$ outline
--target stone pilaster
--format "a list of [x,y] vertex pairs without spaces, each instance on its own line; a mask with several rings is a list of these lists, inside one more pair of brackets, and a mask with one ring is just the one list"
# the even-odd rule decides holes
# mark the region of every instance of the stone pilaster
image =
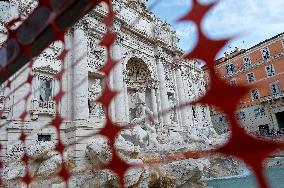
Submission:
[[76,53],[74,53],[74,61],[73,63],[80,59],[80,63],[79,61],[74,67],[73,74],[73,83],[71,88],[73,92],[74,108],[74,120],[79,120],[86,119],[89,117],[88,104],[88,69],[87,64],[88,66],[86,52],[87,54],[87,37],[82,29],[76,28],[74,31],[74,44],[77,46],[73,46],[75,49]]

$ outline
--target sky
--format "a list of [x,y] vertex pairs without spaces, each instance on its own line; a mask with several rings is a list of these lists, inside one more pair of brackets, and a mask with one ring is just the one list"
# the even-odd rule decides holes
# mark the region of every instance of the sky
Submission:
[[[237,47],[244,49],[247,49],[259,43],[280,33],[284,32],[284,0],[220,0],[217,4],[206,16],[203,22],[203,30],[211,39],[223,39],[229,37],[234,37],[223,50],[219,53],[218,57],[223,56],[224,52],[228,52],[232,51]],[[191,51],[194,47],[196,43],[198,35],[195,24],[188,22],[178,23],[176,20],[187,12],[191,8],[192,4],[191,0],[158,0],[159,2],[152,11],[159,17],[169,23],[175,28],[180,39],[180,47],[186,51]],[[217,0],[200,0],[200,2],[206,4]],[[149,0],[148,5],[150,5],[157,0]]]

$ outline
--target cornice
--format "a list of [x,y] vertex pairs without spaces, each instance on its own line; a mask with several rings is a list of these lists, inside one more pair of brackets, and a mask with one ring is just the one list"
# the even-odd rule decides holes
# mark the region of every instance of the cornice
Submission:
[[271,38],[261,42],[259,44],[255,45],[252,47],[246,50],[240,52],[232,57],[227,59],[223,61],[221,61],[221,58],[215,61],[220,61],[217,65],[218,69],[221,66],[230,62],[236,61],[238,59],[243,58],[249,55],[254,52],[259,50],[265,47],[282,39],[284,39],[284,33],[281,33]]
[[[147,40],[153,44],[157,44],[157,43],[165,49],[171,52],[172,53],[176,53],[176,51],[178,51],[182,53],[182,50],[177,46],[173,46],[169,45],[165,42],[160,39],[155,38],[154,36],[150,36],[144,31],[137,29],[128,23],[121,17],[120,17],[118,13],[115,18],[115,22],[122,26],[120,27],[126,30],[124,31],[129,31],[135,35],[136,35],[146,40]],[[95,20],[97,17],[100,21],[101,20],[107,15],[107,12],[104,12],[102,9],[98,8],[96,9],[94,9],[89,15],[89,17],[95,17]],[[165,22],[164,22],[160,20],[155,20],[162,24],[166,25],[170,28],[171,28],[171,26]],[[169,33],[170,31],[173,36],[177,37],[173,29],[169,29],[168,30]],[[100,31],[96,30],[97,31],[101,33],[102,35],[105,34],[100,32]]]

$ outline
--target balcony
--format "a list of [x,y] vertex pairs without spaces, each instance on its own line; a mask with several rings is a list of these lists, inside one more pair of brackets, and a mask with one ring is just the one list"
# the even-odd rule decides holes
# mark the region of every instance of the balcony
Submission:
[[53,101],[41,101],[37,99],[33,99],[31,103],[31,109],[30,111],[32,115],[31,118],[34,120],[38,119],[38,116],[41,115],[51,115],[51,116],[55,115],[56,111],[56,103]]
[[6,96],[1,95],[0,98],[0,115],[1,119],[7,119],[8,115],[10,111],[9,102],[9,98],[4,97]]
[[284,93],[280,93],[278,94],[274,94],[269,96],[261,97],[260,99],[260,103],[271,103],[277,100],[284,98]]

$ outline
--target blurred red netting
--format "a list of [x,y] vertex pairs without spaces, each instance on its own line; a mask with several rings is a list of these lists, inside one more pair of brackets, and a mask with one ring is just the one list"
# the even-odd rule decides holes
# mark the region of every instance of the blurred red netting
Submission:
[[[117,67],[122,66],[123,59],[120,54],[115,54],[116,43],[124,38],[117,34],[115,19],[117,15],[110,0],[55,1],[32,1],[29,5],[35,2],[35,7],[27,7],[22,11],[27,13],[7,23],[8,37],[0,49],[1,64],[1,93],[5,93],[1,100],[2,106],[0,116],[8,119],[1,121],[1,130],[16,129],[1,145],[2,154],[0,166],[2,170],[1,181],[2,185],[32,185],[41,181],[50,181],[61,186],[77,186],[72,177],[79,177],[90,171],[97,174],[99,170],[109,170],[115,173],[118,179],[113,176],[108,177],[114,185],[126,186],[125,176],[128,171],[133,168],[145,169],[152,166],[158,166],[187,159],[197,159],[218,153],[232,156],[244,161],[254,172],[261,187],[269,187],[263,173],[263,163],[265,159],[283,148],[282,143],[258,139],[246,133],[236,119],[235,112],[242,97],[249,92],[249,87],[232,86],[221,80],[215,73],[215,58],[220,49],[231,39],[218,41],[210,39],[202,32],[201,23],[204,16],[216,3],[205,6],[194,0],[192,9],[179,21],[192,21],[196,23],[199,33],[198,43],[193,51],[183,56],[185,60],[199,59],[205,61],[211,80],[208,90],[204,96],[193,102],[187,101],[174,107],[163,108],[155,113],[149,113],[137,95],[138,104],[147,116],[132,122],[113,122],[113,103],[121,99],[121,93],[126,91],[115,90],[121,81],[122,71],[120,76],[116,76]],[[206,105],[217,107],[225,112],[231,125],[231,135],[227,143],[219,147],[206,150],[175,152],[158,157],[143,151],[135,155],[145,155],[145,163],[134,159],[132,163],[127,162],[127,158],[119,153],[116,140],[121,139],[121,134],[134,136],[128,131],[138,131],[141,124],[146,125],[148,121],[159,124],[154,121],[164,116],[168,117],[171,112],[176,110],[181,111],[189,106]],[[87,87],[86,82],[89,78],[88,72],[84,72],[86,68],[87,54],[81,49],[89,44],[84,37],[84,32],[78,25],[78,20],[94,8],[98,7],[103,10],[99,19],[101,28],[91,28],[92,34],[100,33],[98,45],[102,47],[95,50],[101,56],[106,56],[100,60],[106,62],[96,65],[99,71],[90,75],[100,78],[101,91],[91,88],[97,97],[87,101],[82,99],[88,97],[81,89]],[[88,134],[79,137],[84,132],[74,132],[78,127],[74,126],[74,121],[79,126],[84,127],[82,120],[87,109],[79,109],[81,104],[105,113],[99,116],[105,120],[98,130],[86,125]],[[75,155],[85,155],[78,152],[83,140],[91,139],[99,135],[103,138],[96,144],[103,148],[107,146],[104,151],[98,151],[91,145],[87,148],[89,152],[102,152],[102,155],[88,154],[99,162],[93,164],[88,164],[82,167],[78,164],[87,163],[81,158]],[[130,27],[141,20],[142,15],[130,21]],[[159,59],[164,60],[159,49],[153,54]],[[174,59],[175,69],[177,78],[180,64]],[[77,106],[72,102],[68,106],[64,106],[65,101],[77,101]],[[15,28],[14,21],[24,21],[21,25]],[[160,174],[157,181],[167,182],[168,178],[162,179]],[[129,0],[128,7],[135,7],[135,3]],[[38,60],[42,61],[40,68],[34,65]],[[13,110],[13,119],[9,119],[9,114]],[[145,126],[150,133],[153,128]],[[108,161],[101,156],[110,156]],[[116,104],[115,108],[126,108]],[[44,118],[42,122],[38,121],[39,117]],[[40,98],[33,98],[36,93]],[[77,164],[77,157],[82,163]],[[51,63],[49,57],[54,57]],[[16,108],[21,105],[21,109]]]

